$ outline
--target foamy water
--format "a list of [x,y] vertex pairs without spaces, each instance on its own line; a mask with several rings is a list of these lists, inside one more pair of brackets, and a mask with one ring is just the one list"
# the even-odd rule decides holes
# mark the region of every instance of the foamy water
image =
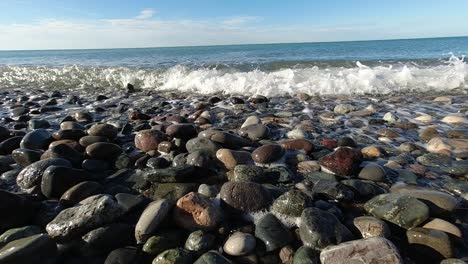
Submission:
[[0,67],[0,86],[8,88],[13,87],[30,87],[46,89],[123,89],[129,82],[142,89],[189,92],[205,94],[219,93],[242,94],[260,94],[269,96],[291,94],[301,92],[312,94],[386,94],[396,92],[408,92],[449,91],[455,89],[467,89],[468,67],[463,57],[451,56],[449,60],[440,65],[424,66],[409,63],[405,64],[378,66],[369,67],[358,61],[354,68],[336,67],[321,68],[317,66],[301,68],[285,68],[272,71],[258,70],[243,71],[227,68],[220,69],[212,68],[191,68],[187,66],[178,65],[165,69],[139,69],[127,67],[109,67],[71,66],[54,67],[40,66],[6,66]]

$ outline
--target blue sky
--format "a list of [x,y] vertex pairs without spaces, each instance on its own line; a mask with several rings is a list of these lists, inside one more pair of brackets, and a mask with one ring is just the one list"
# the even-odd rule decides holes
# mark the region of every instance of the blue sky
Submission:
[[468,11],[468,1],[464,0],[324,0],[290,0],[286,1],[262,0],[185,0],[122,0],[0,0],[0,50],[20,49],[108,48],[230,44],[296,42],[337,41],[406,38],[456,36],[468,35],[467,17]]

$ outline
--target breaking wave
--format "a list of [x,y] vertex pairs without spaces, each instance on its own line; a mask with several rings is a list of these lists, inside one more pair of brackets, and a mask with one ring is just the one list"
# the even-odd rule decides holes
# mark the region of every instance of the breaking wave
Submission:
[[321,67],[315,66],[282,68],[269,71],[258,69],[244,71],[231,67],[192,68],[188,66],[180,65],[165,69],[142,69],[127,67],[101,67],[79,66],[75,65],[59,67],[41,66],[0,66],[0,88],[20,88],[63,89],[122,89],[128,83],[133,83],[138,88],[162,91],[188,92],[206,94],[220,93],[231,94],[260,94],[269,96],[291,94],[301,92],[324,95],[335,94],[386,94],[400,92],[421,92],[434,91],[441,92],[468,88],[468,67],[463,57],[459,58],[452,55],[448,61],[434,65],[420,65],[413,63],[367,66],[357,61],[354,67]]

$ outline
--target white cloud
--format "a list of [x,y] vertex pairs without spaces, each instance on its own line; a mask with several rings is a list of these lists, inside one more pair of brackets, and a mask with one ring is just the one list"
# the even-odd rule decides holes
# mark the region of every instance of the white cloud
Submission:
[[143,19],[148,19],[152,18],[155,12],[155,10],[150,8],[149,8],[142,10],[138,16],[137,15],[136,19],[145,20]]
[[237,17],[232,17],[228,18],[223,21],[222,20],[222,24],[229,26],[238,26],[243,25],[247,23],[259,20],[259,17],[255,16],[235,16]]

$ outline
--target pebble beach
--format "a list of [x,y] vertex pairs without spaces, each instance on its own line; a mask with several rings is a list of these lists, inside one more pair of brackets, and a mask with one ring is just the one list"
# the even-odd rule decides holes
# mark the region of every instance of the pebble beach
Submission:
[[399,93],[384,95],[315,95],[304,93],[278,96],[178,93],[143,90],[129,84],[126,88],[104,93],[98,90],[77,90],[3,89],[0,94],[0,263],[144,263],[161,264],[284,263],[295,264],[318,263],[429,263],[460,264],[468,262],[468,99],[465,90],[436,93]]

